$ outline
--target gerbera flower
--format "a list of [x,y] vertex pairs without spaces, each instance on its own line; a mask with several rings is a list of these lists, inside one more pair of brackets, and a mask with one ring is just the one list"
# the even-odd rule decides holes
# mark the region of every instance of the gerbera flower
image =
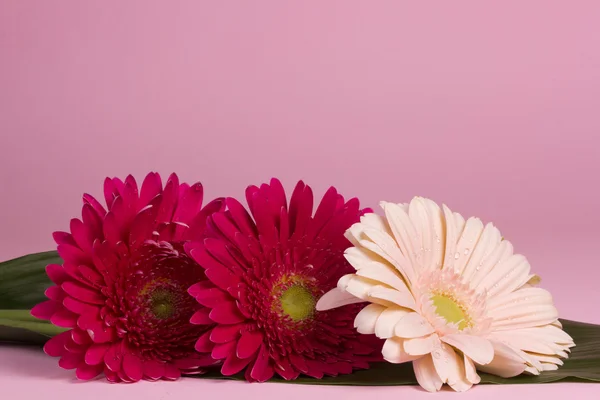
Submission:
[[288,206],[284,190],[279,180],[273,179],[269,185],[247,188],[246,195],[252,217],[239,202],[231,198],[226,199],[228,211],[213,214],[208,220],[207,239],[201,242],[189,242],[185,247],[188,254],[204,268],[208,279],[191,287],[189,291],[204,308],[195,313],[190,322],[196,324],[218,324],[199,338],[195,346],[199,352],[210,353],[214,359],[224,360],[221,371],[225,375],[234,375],[245,368],[245,378],[250,381],[266,381],[276,374],[288,380],[296,378],[302,373],[319,379],[326,375],[349,374],[355,369],[368,367],[368,361],[380,358],[381,343],[376,337],[357,334],[351,323],[362,306],[350,305],[327,312],[315,312],[315,305],[320,296],[333,287],[341,276],[353,270],[343,257],[343,252],[351,243],[342,235],[363,213],[356,198],[347,201],[332,188],[328,190],[312,217],[313,195],[310,187],[299,181]]
[[420,385],[428,391],[438,391],[445,382],[458,391],[463,391],[480,382],[476,369],[505,377],[511,377],[526,372],[538,375],[541,371],[557,369],[574,345],[572,338],[562,330],[551,296],[546,290],[534,286],[540,279],[530,273],[530,265],[522,255],[514,254],[512,246],[491,223],[484,226],[477,217],[466,220],[443,205],[443,210],[430,200],[416,197],[409,205],[403,204],[381,203],[386,217],[373,214],[366,215],[346,233],[355,246],[346,250],[346,257],[356,270],[354,274],[346,275],[339,280],[338,286],[320,299],[316,309],[325,310],[359,299],[371,303],[356,316],[355,325],[360,333],[373,333],[386,340],[382,352],[385,359],[393,363],[413,361],[414,372]]
[[47,274],[56,285],[45,291],[50,300],[33,307],[32,315],[49,320],[56,325],[70,329],[49,340],[44,347],[46,354],[60,358],[59,365],[66,369],[76,369],[76,376],[87,381],[103,372],[110,382],[167,379],[176,379],[183,373],[200,373],[203,367],[214,364],[214,359],[195,353],[194,342],[208,327],[189,325],[189,318],[202,307],[187,295],[187,288],[194,283],[205,279],[203,270],[183,252],[183,244],[190,235],[198,236],[204,229],[207,215],[222,208],[223,200],[217,199],[202,209],[203,189],[200,183],[192,185],[180,184],[176,175],[171,175],[164,188],[158,173],[150,173],[145,179],[139,192],[135,179],[131,175],[123,182],[116,178],[106,180],[104,186],[107,210],[91,195],[83,195],[82,220],[71,219],[70,232],[55,232],[54,237],[64,265],[47,265]]

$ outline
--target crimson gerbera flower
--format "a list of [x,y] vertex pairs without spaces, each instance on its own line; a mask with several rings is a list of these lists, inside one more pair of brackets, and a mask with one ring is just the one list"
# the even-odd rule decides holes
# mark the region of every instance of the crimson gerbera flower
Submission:
[[202,367],[215,364],[215,360],[195,352],[194,341],[210,326],[193,326],[188,319],[202,307],[187,294],[188,286],[205,279],[204,272],[183,250],[183,245],[189,236],[198,236],[204,229],[207,216],[221,208],[224,202],[219,198],[202,209],[203,189],[200,183],[192,185],[180,184],[176,175],[171,175],[164,188],[158,173],[150,173],[146,177],[139,192],[135,179],[131,175],[123,182],[117,178],[105,180],[104,188],[107,210],[91,195],[83,195],[82,220],[71,219],[70,232],[55,232],[54,237],[64,265],[47,265],[47,274],[56,285],[45,291],[50,300],[33,307],[32,315],[49,320],[56,325],[70,329],[49,340],[44,347],[45,353],[60,358],[59,365],[66,369],[75,369],[78,379],[91,379],[103,372],[110,382],[167,379],[176,379],[183,373],[200,373]]
[[354,304],[324,312],[317,312],[314,307],[318,299],[335,286],[340,277],[354,271],[342,255],[350,243],[343,234],[363,213],[356,198],[346,201],[333,187],[328,190],[313,216],[313,195],[310,187],[299,181],[295,189],[288,208],[284,189],[278,180],[272,179],[270,185],[252,186],[245,191],[252,217],[239,202],[231,198],[225,199],[228,210],[216,213],[208,218],[205,240],[188,242],[185,246],[186,252],[204,268],[208,279],[192,286],[189,291],[203,307],[195,313],[190,322],[203,326],[216,325],[200,336],[195,347],[199,352],[211,354],[214,359],[224,360],[221,373],[232,376],[245,368],[245,378],[250,381],[266,381],[276,373],[285,379],[296,379],[301,373],[316,378],[350,373],[355,369],[368,368],[368,362],[379,359],[381,343],[372,336],[357,334],[352,323],[362,306]]

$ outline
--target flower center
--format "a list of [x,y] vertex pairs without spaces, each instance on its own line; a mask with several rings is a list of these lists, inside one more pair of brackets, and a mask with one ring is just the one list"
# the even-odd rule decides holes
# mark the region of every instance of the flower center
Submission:
[[170,291],[164,290],[155,290],[150,297],[150,309],[154,315],[158,319],[167,319],[175,314],[175,307],[173,295]]
[[449,323],[457,324],[459,330],[462,330],[469,325],[469,318],[463,307],[451,296],[440,294],[433,294],[430,298],[435,308],[436,313],[443,318]]
[[314,313],[316,301],[311,292],[301,285],[293,285],[283,292],[280,298],[280,302],[283,312],[295,321],[300,321],[311,317]]

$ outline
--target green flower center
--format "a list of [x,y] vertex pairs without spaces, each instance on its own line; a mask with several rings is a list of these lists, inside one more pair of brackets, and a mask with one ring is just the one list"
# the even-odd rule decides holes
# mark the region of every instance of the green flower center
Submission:
[[296,321],[300,321],[311,317],[314,313],[316,301],[311,292],[301,285],[293,285],[283,292],[280,298],[280,302],[283,312],[293,320]]
[[171,292],[164,290],[156,290],[151,294],[150,301],[150,308],[152,312],[157,319],[166,319],[174,315],[175,311],[175,308],[173,296]]
[[436,313],[443,318],[449,323],[453,323],[457,325],[459,330],[462,330],[469,325],[469,318],[463,307],[452,298],[441,294],[435,294],[430,297],[436,309]]

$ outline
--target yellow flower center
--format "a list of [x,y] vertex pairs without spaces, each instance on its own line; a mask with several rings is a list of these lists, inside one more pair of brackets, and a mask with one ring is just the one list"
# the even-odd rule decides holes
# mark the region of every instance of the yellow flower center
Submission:
[[163,290],[155,290],[152,294],[150,300],[150,307],[155,317],[159,319],[166,319],[172,316],[175,312],[175,308],[172,295],[169,291]]
[[430,297],[436,309],[436,313],[443,318],[449,323],[453,323],[457,325],[459,330],[462,330],[469,325],[469,318],[464,308],[451,297],[443,294],[434,294]]
[[293,285],[283,292],[280,298],[281,307],[284,313],[289,316],[292,320],[297,321],[303,320],[312,316],[314,312],[316,302],[311,292],[301,285]]

